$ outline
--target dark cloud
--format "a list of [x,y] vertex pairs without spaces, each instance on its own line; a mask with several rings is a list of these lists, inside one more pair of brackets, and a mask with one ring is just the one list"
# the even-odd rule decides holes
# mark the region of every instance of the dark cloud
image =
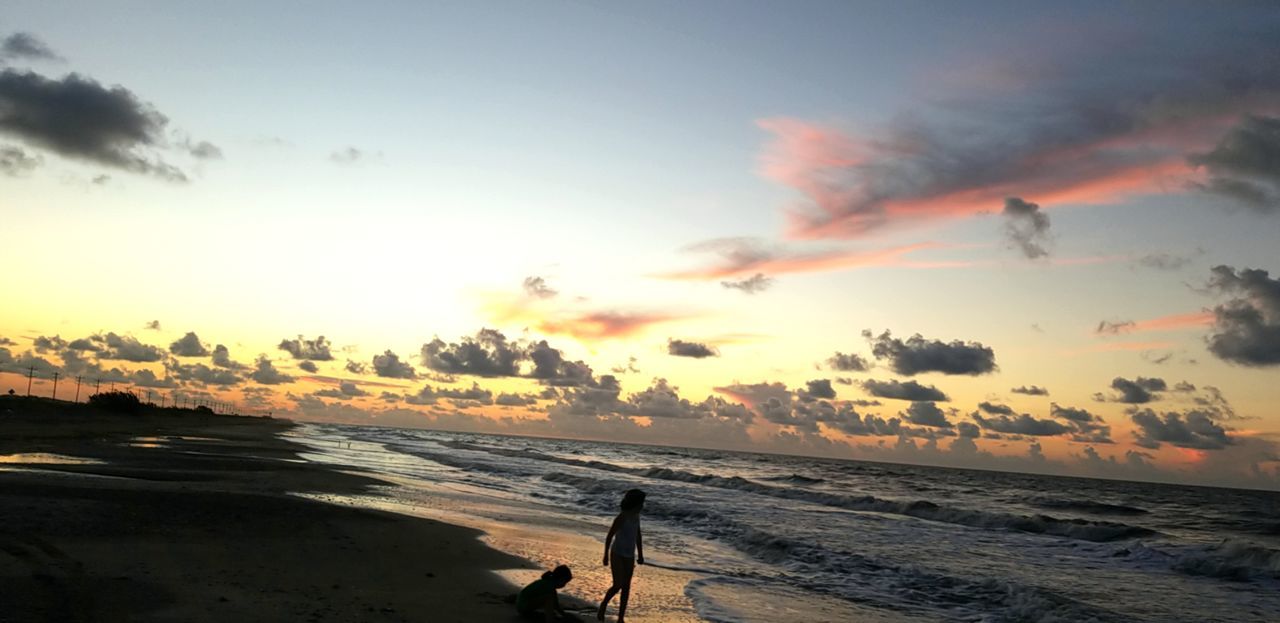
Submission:
[[211,356],[211,360],[214,366],[227,369],[236,370],[246,369],[246,366],[232,360],[228,349],[225,345],[217,344],[214,349]]
[[812,380],[806,382],[806,389],[804,393],[809,397],[823,399],[836,399],[836,393],[829,379],[818,379]]
[[1088,443],[1101,443],[1108,444],[1113,443],[1110,437],[1111,428],[1102,418],[1083,409],[1059,406],[1055,403],[1050,403],[1050,414],[1053,418],[1065,420],[1071,428],[1071,437],[1073,441]]
[[957,430],[959,438],[972,439],[980,438],[980,429],[976,424],[969,422],[961,422],[957,424]]
[[1247,116],[1236,126],[1229,131],[1211,151],[1190,156],[1189,163],[1208,170],[1209,176],[1205,182],[1195,184],[1202,190],[1227,197],[1245,206],[1263,213],[1274,213],[1280,211],[1280,117]]
[[978,375],[993,372],[996,368],[993,350],[977,342],[965,342],[958,340],[947,343],[937,340],[927,340],[917,333],[905,341],[892,337],[889,330],[874,338],[869,330],[862,333],[871,342],[873,355],[876,359],[889,361],[891,369],[896,373],[909,376],[925,372],[937,372],[956,375]]
[[523,289],[527,295],[534,298],[545,299],[557,296],[558,291],[548,286],[543,278],[539,276],[531,276],[525,278],[523,282]]
[[668,344],[667,351],[669,355],[682,357],[697,358],[717,357],[719,354],[718,350],[711,346],[702,343],[686,341],[677,339],[669,339]]
[[331,352],[331,343],[323,336],[319,336],[313,340],[309,340],[300,335],[295,339],[283,339],[277,348],[288,352],[294,359],[318,361],[330,361],[334,358]]
[[[212,368],[200,363],[189,365],[183,365],[173,361],[165,366],[172,377],[184,382],[192,382],[202,385],[208,385],[229,386],[239,384],[244,380],[234,371],[223,368]],[[269,371],[264,378],[271,379]]]
[[69,158],[79,159],[132,172],[153,175],[172,181],[184,182],[188,179],[182,171],[146,152],[163,145],[167,119],[122,86],[107,88],[90,79],[72,73],[60,80],[51,80],[34,73],[0,69],[0,132]]
[[1270,279],[1268,271],[1257,269],[1238,269],[1220,265],[1213,268],[1209,286],[1212,290],[1235,297],[1214,308],[1215,323],[1208,339],[1208,348],[1217,357],[1227,362],[1254,367],[1280,365],[1280,279]]
[[29,173],[39,167],[44,161],[37,155],[29,155],[23,150],[17,147],[9,146],[0,146],[0,173],[16,177]]
[[533,395],[502,392],[494,400],[495,404],[501,406],[512,406],[519,407],[536,405],[537,401],[537,396]]
[[344,365],[344,369],[348,372],[354,374],[363,374],[367,373],[367,365],[361,362],[351,360],[347,360],[346,364]]
[[611,368],[611,372],[615,374],[637,373],[641,372],[636,365],[637,361],[637,357],[630,356],[626,365],[621,365]]
[[529,346],[524,353],[532,362],[534,366],[530,376],[549,385],[560,386],[577,386],[590,384],[593,380],[593,371],[589,366],[581,361],[572,362],[565,359],[561,351],[550,346],[544,339]]
[[870,363],[864,358],[859,355],[851,353],[848,354],[837,352],[826,361],[833,370],[850,372],[851,371],[867,371],[870,367]]
[[1132,321],[1108,321],[1104,320],[1099,322],[1095,328],[1094,333],[1100,335],[1117,335],[1134,330],[1136,322]]
[[1013,388],[1009,391],[1013,393],[1028,395],[1043,396],[1049,395],[1049,391],[1045,388],[1033,385],[1028,386],[1021,386]]
[[519,363],[527,355],[518,343],[508,341],[501,332],[491,329],[482,329],[473,337],[464,338],[457,343],[446,343],[438,337],[423,345],[421,351],[422,364],[433,370],[444,373],[491,377],[519,376]]
[[1111,383],[1111,388],[1119,392],[1119,396],[1115,398],[1116,402],[1131,404],[1142,404],[1159,399],[1158,392],[1167,391],[1167,383],[1162,378],[1154,378],[1138,377],[1133,380],[1117,377]]
[[981,402],[978,406],[979,410],[988,414],[997,415],[1014,415],[1015,413],[1012,408],[1002,404],[995,404],[988,402]]
[[[369,396],[368,392],[361,389],[354,383],[348,381],[344,381],[339,384],[338,388],[331,388],[314,392],[313,395],[319,397],[324,397],[341,399],[345,400],[357,397]],[[396,396],[397,400],[400,397]]]
[[304,360],[298,364],[299,369],[311,373],[318,373],[318,366],[312,361],[308,360]]
[[295,378],[283,373],[278,370],[267,356],[263,355],[256,360],[254,371],[249,376],[252,380],[264,385],[273,385],[292,382]]
[[1018,197],[1010,197],[1005,199],[1003,214],[1006,218],[1004,232],[1010,243],[1019,250],[1027,259],[1038,259],[1050,255],[1048,250],[1050,221],[1048,215],[1041,211],[1038,204],[1028,202]]
[[143,363],[160,361],[165,358],[165,351],[155,346],[142,343],[132,336],[122,336],[110,331],[106,336],[96,335],[88,339],[105,346],[100,352],[98,358],[105,360],[120,360]]
[[11,59],[41,61],[64,61],[53,49],[31,33],[18,32],[12,34],[0,41],[0,60]]
[[922,385],[914,381],[903,381],[891,380],[887,381],[867,380],[862,382],[862,387],[870,394],[875,397],[899,400],[916,401],[945,401],[950,400],[946,394],[932,385]]
[[1130,414],[1133,424],[1138,427],[1133,433],[1136,445],[1157,450],[1164,442],[1179,447],[1203,450],[1218,450],[1235,442],[1223,427],[1213,422],[1211,418],[1204,413],[1193,410],[1182,413],[1168,412],[1161,415],[1149,409],[1139,409]]
[[390,350],[386,350],[383,355],[375,355],[372,359],[372,369],[377,376],[389,378],[414,379],[418,376],[415,369],[407,362],[401,361],[398,355]]
[[55,336],[38,336],[33,340],[32,345],[36,352],[43,354],[54,353],[60,351],[68,346],[68,342],[56,334]]
[[160,321],[156,320],[152,320],[145,324],[144,328],[150,330],[161,330],[161,326]]
[[68,349],[76,351],[86,351],[95,352],[99,351],[103,348],[91,339],[87,338],[81,338],[70,341],[67,345]]
[[735,280],[720,281],[722,287],[729,289],[735,289],[747,294],[756,294],[764,291],[770,288],[775,281],[761,273],[757,273],[750,277],[745,279],[734,281]]
[[210,352],[194,332],[188,332],[181,338],[171,343],[168,350],[173,354],[180,357],[200,357],[209,356]]
[[972,417],[983,429],[1005,434],[1033,436],[1054,436],[1066,434],[1073,430],[1070,426],[1048,419],[1037,419],[1025,414],[1015,416],[1003,415],[987,418],[978,413],[973,413]]
[[947,420],[945,413],[932,402],[923,401],[912,403],[902,414],[905,421],[923,426],[942,428],[950,428],[954,425]]

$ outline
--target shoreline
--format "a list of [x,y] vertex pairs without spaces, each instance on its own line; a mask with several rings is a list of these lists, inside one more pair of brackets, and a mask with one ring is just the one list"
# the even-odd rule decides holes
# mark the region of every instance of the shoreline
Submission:
[[300,458],[305,447],[281,436],[296,425],[286,420],[184,412],[129,415],[108,413],[80,403],[0,397],[0,576],[8,588],[0,597],[0,619],[17,622],[50,620],[221,621],[229,620],[382,621],[518,621],[509,599],[517,591],[498,571],[534,568],[528,561],[484,545],[479,530],[391,512],[326,503],[323,497],[361,494],[385,481]]

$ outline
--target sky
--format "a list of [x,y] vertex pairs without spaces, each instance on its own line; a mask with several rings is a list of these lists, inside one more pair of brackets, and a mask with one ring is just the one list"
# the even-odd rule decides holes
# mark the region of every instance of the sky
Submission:
[[238,411],[306,420],[693,446],[987,469],[1280,489],[1280,40],[1280,13],[1272,3],[1187,3],[672,2],[78,3],[15,0],[0,7],[0,391],[36,394],[71,399],[81,383],[145,393],[152,401],[215,400]]

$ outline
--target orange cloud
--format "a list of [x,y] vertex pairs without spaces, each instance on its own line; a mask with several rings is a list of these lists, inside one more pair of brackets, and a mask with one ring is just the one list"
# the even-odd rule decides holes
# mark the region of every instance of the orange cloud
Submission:
[[593,340],[628,337],[643,332],[652,326],[684,319],[692,317],[686,314],[647,312],[597,311],[553,318],[544,318],[536,322],[535,327],[544,333],[566,335],[585,340]]
[[1197,312],[1171,315],[1135,322],[1130,330],[1131,332],[1154,331],[1168,331],[1203,327],[1213,324],[1215,317],[1212,311],[1201,311]]
[[744,276],[762,272],[769,275],[889,266],[916,267],[951,267],[969,264],[962,262],[943,262],[915,263],[904,261],[902,257],[917,251],[945,247],[941,243],[925,242],[873,250],[837,250],[806,252],[764,248],[754,241],[729,239],[710,241],[688,248],[693,251],[712,251],[722,256],[722,262],[717,265],[657,274],[657,278],[672,280],[709,280]]

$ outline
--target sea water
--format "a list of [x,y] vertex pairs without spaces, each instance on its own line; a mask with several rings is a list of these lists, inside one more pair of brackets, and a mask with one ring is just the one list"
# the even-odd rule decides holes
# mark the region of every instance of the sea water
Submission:
[[597,600],[608,580],[601,566],[603,536],[625,489],[640,488],[649,493],[642,517],[648,567],[639,568],[629,619],[640,621],[1062,621],[1280,621],[1280,493],[1061,477],[709,450],[400,429],[309,424],[293,433],[315,450],[311,457],[379,473],[400,485],[383,490],[385,500],[398,510],[476,525],[491,533],[491,543],[546,566],[563,562],[576,568],[571,593]]

